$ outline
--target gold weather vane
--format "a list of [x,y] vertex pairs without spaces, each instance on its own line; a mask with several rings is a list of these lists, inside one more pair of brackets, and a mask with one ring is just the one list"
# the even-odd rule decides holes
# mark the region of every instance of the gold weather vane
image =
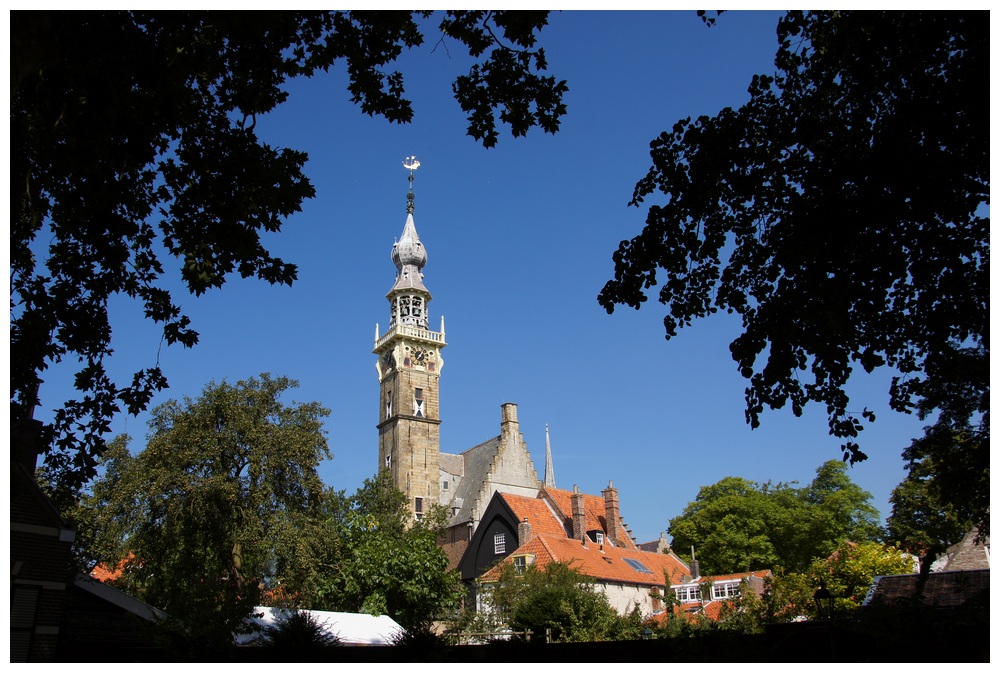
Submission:
[[408,181],[409,179],[409,191],[407,199],[407,213],[412,215],[414,211],[413,183],[414,179],[413,172],[419,168],[420,163],[415,156],[409,156],[403,160],[403,165],[409,172]]

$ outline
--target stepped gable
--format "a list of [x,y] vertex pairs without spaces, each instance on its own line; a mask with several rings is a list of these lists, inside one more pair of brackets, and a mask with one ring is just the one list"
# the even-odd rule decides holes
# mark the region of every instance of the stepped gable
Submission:
[[490,467],[500,447],[500,437],[498,436],[471,448],[458,455],[462,458],[463,476],[454,492],[452,503],[461,503],[450,520],[451,525],[467,521],[474,518],[475,507],[484,483],[486,482]]

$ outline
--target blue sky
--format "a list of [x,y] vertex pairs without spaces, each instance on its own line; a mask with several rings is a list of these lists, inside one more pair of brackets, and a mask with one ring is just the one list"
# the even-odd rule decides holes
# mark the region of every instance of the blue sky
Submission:
[[[318,193],[267,242],[274,253],[299,266],[299,279],[291,289],[237,278],[203,297],[177,296],[202,337],[195,349],[162,348],[157,330],[143,321],[140,307],[122,300],[111,307],[117,353],[109,364],[119,380],[159,359],[172,385],[153,401],[197,396],[209,380],[238,380],[268,372],[297,379],[301,385],[286,401],[318,401],[332,410],[325,427],[334,458],[320,467],[326,484],[352,492],[377,468],[378,387],[372,350],[375,324],[388,325],[387,293],[396,273],[388,253],[405,222],[407,175],[401,160],[414,154],[422,164],[415,178],[415,223],[429,256],[423,281],[434,297],[429,306],[432,327],[445,315],[448,341],[441,381],[442,451],[458,453],[499,433],[501,403],[517,402],[521,428],[540,477],[544,464],[545,424],[549,425],[558,487],[598,493],[611,481],[619,489],[622,513],[639,541],[653,540],[703,487],[727,476],[808,483],[822,461],[840,458],[839,441],[829,436],[823,410],[812,406],[798,419],[787,409],[768,412],[756,431],[744,423],[744,382],[727,350],[741,325],[728,315],[697,322],[669,342],[664,339],[663,308],[652,299],[638,312],[622,307],[609,317],[595,297],[613,273],[612,252],[644,226],[645,209],[626,207],[636,182],[649,168],[648,142],[680,119],[743,104],[752,74],[773,72],[777,12],[728,12],[709,30],[692,11],[569,11],[554,14],[541,35],[551,74],[568,81],[567,114],[554,137],[534,130],[525,138],[504,137],[489,151],[465,135],[465,117],[451,96],[450,81],[468,67],[458,44],[440,44],[432,25],[423,46],[404,54],[398,63],[415,109],[414,123],[401,126],[365,116],[349,100],[343,68],[289,85],[289,101],[258,122],[257,130],[270,144],[304,150],[311,156],[305,170]],[[856,409],[873,408],[879,419],[862,433],[862,446],[871,458],[848,471],[886,517],[890,491],[905,476],[901,453],[923,424],[888,410],[889,372],[867,376],[861,370],[850,388]],[[59,369],[48,374],[37,416],[44,419],[69,390]],[[115,433],[129,432],[141,448],[147,416],[123,417],[113,423]]]

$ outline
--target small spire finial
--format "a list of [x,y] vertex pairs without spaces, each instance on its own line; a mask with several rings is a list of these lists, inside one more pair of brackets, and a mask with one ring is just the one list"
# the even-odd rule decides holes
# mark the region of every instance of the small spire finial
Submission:
[[410,156],[403,160],[403,165],[409,172],[408,180],[409,182],[409,190],[407,198],[407,213],[412,215],[414,211],[414,206],[413,183],[414,179],[413,172],[419,168],[420,163],[415,156]]

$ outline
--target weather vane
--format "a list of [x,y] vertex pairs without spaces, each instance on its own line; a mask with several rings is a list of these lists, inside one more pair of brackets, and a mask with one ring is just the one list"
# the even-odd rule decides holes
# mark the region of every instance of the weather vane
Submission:
[[407,213],[411,215],[414,211],[414,206],[413,183],[414,179],[413,172],[420,167],[420,163],[415,156],[410,156],[403,160],[403,167],[409,170],[409,174],[408,178],[409,182],[409,192],[407,198]]

